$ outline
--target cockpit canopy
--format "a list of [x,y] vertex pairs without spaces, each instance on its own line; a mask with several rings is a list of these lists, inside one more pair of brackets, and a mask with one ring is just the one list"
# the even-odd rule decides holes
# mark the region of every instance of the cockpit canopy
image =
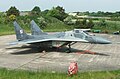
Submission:
[[73,29],[74,33],[82,33],[84,35],[89,35],[87,32],[80,29],[74,29],[74,31]]

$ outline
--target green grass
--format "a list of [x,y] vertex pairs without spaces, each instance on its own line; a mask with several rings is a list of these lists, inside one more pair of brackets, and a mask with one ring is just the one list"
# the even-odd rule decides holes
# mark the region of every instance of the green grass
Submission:
[[120,31],[120,21],[106,21],[106,26],[100,26],[98,22],[93,22],[95,23],[95,27],[94,25],[93,29],[98,30],[98,29],[102,31],[103,32],[105,32],[112,33],[116,31]]
[[[15,34],[14,28],[13,24],[0,24],[0,36],[4,35],[8,35]],[[30,32],[30,28],[23,26],[23,28],[24,28],[26,32]]]
[[[59,32],[68,30],[72,30],[73,28],[73,26],[69,26],[65,24],[62,22],[57,22],[55,23],[48,23],[47,26],[42,30],[45,32]],[[14,27],[12,23],[10,24],[0,24],[0,37],[2,35],[6,35],[15,34],[14,29]],[[22,25],[18,22],[20,25],[25,31],[30,33],[31,29],[30,31],[30,25],[26,24],[28,25]]]
[[73,29],[73,26],[69,26],[64,24],[65,23],[52,23],[48,24],[48,25],[44,30],[44,31],[49,32],[58,32],[71,30]]
[[0,25],[0,35],[13,34],[14,32],[14,28],[9,25],[1,24]]
[[[57,32],[66,31],[74,29],[75,26],[71,26],[67,25],[60,21],[52,20],[57,22],[48,23],[47,25],[43,30],[43,31],[48,32]],[[95,25],[92,29],[97,30],[102,30],[102,32],[106,33],[104,32],[112,33],[116,31],[120,30],[120,21],[106,21],[107,25],[105,26],[101,26],[99,25],[99,21],[94,21]],[[6,35],[15,34],[14,29],[14,27],[12,23],[8,23],[10,24],[0,24],[0,37],[2,35]],[[29,24],[23,25],[22,23],[22,26],[20,22],[19,25],[20,23],[20,27],[21,25],[24,30],[25,28],[25,31],[30,33],[30,25]]]
[[41,72],[37,71],[36,72],[34,71],[17,70],[14,70],[0,69],[0,79],[120,79],[120,70],[114,71],[106,71],[92,72],[79,72],[78,74],[71,77],[66,74],[68,73],[58,73],[44,72],[45,71]]

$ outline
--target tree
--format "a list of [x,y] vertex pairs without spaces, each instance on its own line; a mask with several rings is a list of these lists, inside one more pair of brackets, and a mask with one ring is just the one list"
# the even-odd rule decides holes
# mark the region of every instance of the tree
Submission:
[[83,15],[89,15],[90,14],[89,11],[87,11],[83,13],[85,14]]
[[5,16],[4,12],[0,12],[0,24],[4,23],[6,15]]
[[10,7],[10,8],[7,12],[6,10],[7,16],[8,16],[12,15],[19,16],[20,14],[19,10],[14,6]]
[[91,28],[95,25],[94,24],[93,21],[90,19],[82,19],[84,20],[78,23],[81,29],[82,28],[86,28],[84,29]]
[[87,27],[85,28],[92,28],[94,25],[93,21],[90,19],[88,20],[86,20],[86,25]]
[[106,19],[101,19],[99,23],[100,26],[105,26],[106,28],[107,24],[106,21],[104,20]]
[[98,11],[97,14],[97,16],[102,17],[104,16],[104,12],[100,11]]
[[49,16],[55,17],[56,18],[62,21],[67,17],[67,13],[66,15],[64,8],[63,10],[63,7],[57,6],[58,7],[53,7],[53,9],[49,10],[47,14]]
[[16,16],[14,15],[10,15],[9,18],[10,21],[14,21],[16,18]]
[[41,12],[42,16],[46,16],[49,10],[48,9]]
[[37,6],[35,6],[31,11],[31,15],[35,16],[39,16],[41,13],[41,11],[39,7]]
[[42,27],[40,28],[45,28],[47,24],[47,23],[43,17],[39,17],[38,20],[38,24]]
[[69,16],[65,18],[64,21],[64,22],[69,25],[73,25],[77,22],[76,21],[73,16]]

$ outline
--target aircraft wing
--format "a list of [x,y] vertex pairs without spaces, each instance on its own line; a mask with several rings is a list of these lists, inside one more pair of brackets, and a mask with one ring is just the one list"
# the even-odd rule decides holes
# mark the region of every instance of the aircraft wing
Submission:
[[28,39],[20,41],[17,41],[9,43],[10,45],[23,44],[31,44],[43,42],[50,41],[55,41],[68,42],[89,42],[83,39],[77,38],[51,38],[49,39]]
[[88,42],[88,41],[83,39],[77,38],[54,38],[50,40],[55,41],[59,41],[68,42],[66,41],[71,42]]

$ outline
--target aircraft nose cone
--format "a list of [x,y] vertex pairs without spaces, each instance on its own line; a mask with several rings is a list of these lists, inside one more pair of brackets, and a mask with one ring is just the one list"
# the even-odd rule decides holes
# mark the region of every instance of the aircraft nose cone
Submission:
[[95,42],[101,44],[110,44],[112,42],[108,40],[101,37],[94,37]]

